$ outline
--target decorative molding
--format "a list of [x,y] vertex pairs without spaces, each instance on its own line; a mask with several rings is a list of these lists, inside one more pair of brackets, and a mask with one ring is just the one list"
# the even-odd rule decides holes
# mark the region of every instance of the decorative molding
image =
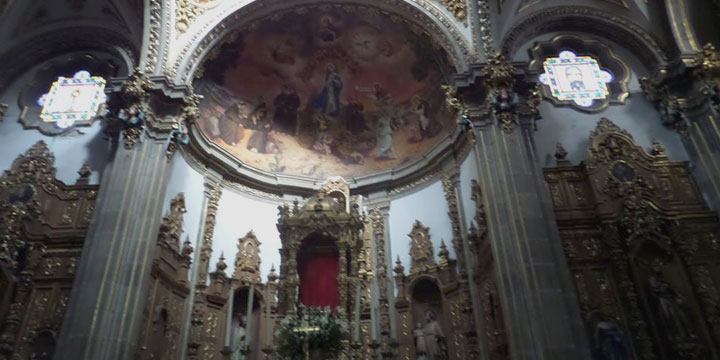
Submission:
[[480,25],[480,37],[485,55],[488,58],[494,56],[497,52],[492,31],[491,13],[488,1],[490,0],[477,0],[478,8],[478,17]]
[[454,15],[456,19],[463,23],[467,27],[467,5],[466,0],[437,0],[446,7],[448,11],[449,11]]
[[[160,47],[164,45],[161,42],[161,30],[163,15],[163,9],[162,0],[150,0],[150,15],[146,22],[149,30],[146,60],[145,68],[145,72],[152,74],[157,70],[156,68],[158,64]],[[164,44],[166,48],[169,47],[169,44]]]
[[442,180],[443,188],[449,211],[448,214],[451,225],[453,238],[452,241],[458,263],[458,266],[460,274],[465,274],[466,272],[464,250],[459,214],[458,206],[459,206],[456,189],[458,185],[458,181],[445,175]]
[[235,258],[235,268],[232,278],[238,280],[248,283],[261,283],[260,270],[259,268],[261,261],[259,254],[261,244],[252,230],[251,230],[243,237],[238,239],[238,251]]
[[[196,31],[176,57],[168,73],[179,82],[188,83],[192,81],[194,72],[199,68],[200,61],[217,46],[222,43],[224,38],[233,32],[251,27],[253,23],[265,17],[300,11],[309,11],[314,8],[325,5],[313,5],[289,4],[284,0],[281,5],[277,0],[259,0],[233,10],[228,16],[228,12],[218,13],[215,18],[206,22],[204,27]],[[405,21],[415,26],[419,26],[445,49],[457,71],[463,71],[475,57],[469,42],[455,26],[454,21],[429,0],[410,0],[418,6],[436,18],[433,19],[404,0],[387,0],[376,4],[386,11],[391,11],[396,14],[397,19]],[[350,12],[355,12],[367,9],[373,9],[365,3],[361,4],[351,0],[341,0],[341,7]],[[239,26],[237,24],[240,18],[249,19]],[[457,44],[459,48],[452,45]]]
[[219,206],[219,201],[222,194],[222,188],[221,184],[211,183],[209,185],[209,193],[206,193],[207,201],[204,222],[202,243],[200,247],[200,260],[197,280],[198,284],[205,285],[209,269],[209,262],[212,252],[214,232],[216,221],[216,217]]
[[560,20],[566,20],[568,16],[582,18],[586,26],[594,26],[597,34],[603,34],[609,39],[618,43],[633,51],[635,55],[651,69],[655,70],[664,66],[676,55],[676,51],[667,44],[658,40],[650,33],[635,23],[621,16],[612,15],[593,8],[578,6],[555,6],[532,13],[524,17],[510,28],[504,35],[501,44],[502,53],[510,58],[520,49],[516,48],[532,37],[545,33],[557,30],[572,30],[562,26],[567,23]]

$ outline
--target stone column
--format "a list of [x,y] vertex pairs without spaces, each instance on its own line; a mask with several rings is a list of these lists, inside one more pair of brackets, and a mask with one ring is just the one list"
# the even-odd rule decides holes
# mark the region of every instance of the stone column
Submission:
[[163,203],[168,177],[168,148],[172,135],[172,124],[179,118],[171,114],[163,119],[177,119],[168,121],[155,116],[149,102],[154,84],[137,69],[131,78],[111,88],[109,108],[113,117],[106,119],[108,132],[117,131],[119,144],[103,175],[95,210],[87,235],[55,353],[55,360],[74,359],[134,359],[138,356],[141,325],[148,292],[150,269],[162,215]]
[[492,125],[478,132],[478,181],[484,192],[485,208],[487,212],[489,236],[495,261],[499,290],[509,338],[511,352],[516,359],[588,359],[589,355],[585,333],[569,271],[558,233],[547,187],[543,182],[541,170],[533,148],[530,130],[519,127],[508,133]]
[[[488,238],[491,245],[501,302],[507,330],[512,359],[589,359],[590,354],[577,299],[557,228],[548,190],[534,149],[531,121],[536,114],[537,98],[528,98],[527,105],[520,103],[515,81],[515,69],[499,54],[489,60],[483,71],[483,79],[477,84],[484,88],[484,97],[471,100],[480,107],[469,130],[475,132],[476,140],[473,151],[477,164],[477,177],[484,194],[483,199],[488,222]],[[518,119],[519,115],[529,119]]]
[[649,78],[641,78],[640,83],[647,99],[655,105],[658,110],[660,119],[665,126],[679,132],[693,163],[693,175],[699,187],[714,210],[720,210],[720,54],[713,45],[707,44],[698,55],[699,59],[694,67],[675,69],[668,71],[672,76]]

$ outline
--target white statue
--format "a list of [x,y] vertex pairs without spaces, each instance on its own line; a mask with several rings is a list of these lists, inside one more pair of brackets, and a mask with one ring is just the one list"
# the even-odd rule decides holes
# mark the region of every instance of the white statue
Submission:
[[413,332],[414,337],[415,341],[415,345],[417,360],[426,360],[427,347],[425,337],[425,335],[422,324],[418,322]]
[[233,321],[232,344],[231,342],[232,355],[231,360],[244,360],[245,358],[246,339],[245,320],[245,315],[240,317],[234,317]]
[[426,312],[426,318],[427,322],[423,330],[425,336],[426,354],[426,360],[442,360],[446,359],[445,342],[444,335],[440,325],[436,319],[435,313],[430,310]]

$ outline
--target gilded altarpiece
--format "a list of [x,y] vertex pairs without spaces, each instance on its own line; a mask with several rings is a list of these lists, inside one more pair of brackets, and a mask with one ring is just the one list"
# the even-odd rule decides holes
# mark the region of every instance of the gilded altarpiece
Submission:
[[410,239],[410,257],[411,261],[409,273],[405,275],[405,269],[398,258],[394,271],[397,288],[397,295],[395,301],[398,323],[399,358],[409,360],[423,357],[437,359],[473,359],[476,354],[473,337],[467,335],[474,333],[473,315],[468,290],[457,270],[457,261],[450,258],[446,244],[442,240],[438,253],[439,261],[437,261],[429,233],[430,229],[417,220],[408,235]]
[[545,171],[567,260],[570,266],[582,314],[596,359],[705,359],[717,356],[717,345],[720,338],[720,323],[718,283],[720,279],[720,245],[717,238],[718,224],[717,214],[708,209],[692,177],[687,163],[669,161],[661,144],[654,142],[649,153],[635,143],[631,135],[606,119],[602,119],[591,133],[586,160],[576,167],[564,160],[566,153],[559,144],[557,154],[558,166]]
[[55,178],[54,156],[44,142],[40,141],[15,160],[10,170],[6,171],[0,179],[0,266],[2,270],[0,316],[3,321],[0,336],[0,358],[25,359],[51,359],[72,286],[75,272],[79,264],[83,243],[93,212],[99,186],[89,184],[90,171],[86,164],[79,172],[80,176],[75,185],[67,185]]
[[343,354],[347,354],[353,349],[354,356],[369,356],[368,348],[361,349],[361,346],[369,344],[370,296],[370,279],[372,275],[371,245],[367,244],[369,239],[362,231],[369,228],[368,220],[359,213],[359,204],[351,199],[348,184],[342,178],[336,177],[328,180],[314,196],[306,200],[304,204],[295,201],[292,206],[284,205],[279,207],[279,217],[277,225],[282,243],[280,273],[278,287],[278,317],[295,313],[300,305],[314,306],[303,303],[301,291],[301,275],[299,266],[303,260],[303,252],[312,247],[313,241],[321,239],[319,248],[331,247],[337,255],[337,308],[342,308],[347,315],[350,337],[344,341],[345,347],[341,350]]
[[182,332],[190,288],[188,282],[188,274],[191,262],[191,255],[193,251],[189,239],[180,245],[183,229],[183,215],[186,211],[183,193],[171,200],[170,212],[162,219],[151,270],[150,294],[145,307],[145,320],[142,331],[139,359],[177,359],[180,355],[182,336]]

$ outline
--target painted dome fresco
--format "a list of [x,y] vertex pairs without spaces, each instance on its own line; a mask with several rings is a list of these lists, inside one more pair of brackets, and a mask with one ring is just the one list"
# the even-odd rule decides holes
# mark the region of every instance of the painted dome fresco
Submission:
[[396,168],[419,159],[454,131],[455,120],[445,107],[441,86],[452,71],[444,52],[420,28],[375,10],[355,8],[351,11],[341,8],[329,7],[297,10],[253,23],[250,27],[234,33],[230,39],[214,50],[204,64],[204,71],[194,84],[197,93],[202,94],[200,129],[206,138],[247,165],[267,172],[316,178],[338,175],[349,177],[372,174]]

